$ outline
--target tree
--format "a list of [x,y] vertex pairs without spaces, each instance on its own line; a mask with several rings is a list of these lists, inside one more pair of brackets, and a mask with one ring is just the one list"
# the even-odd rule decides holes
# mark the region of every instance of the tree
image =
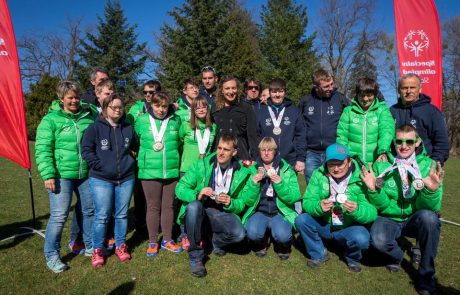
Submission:
[[128,27],[127,20],[121,7],[120,2],[117,0],[107,2],[104,12],[104,19],[98,16],[99,23],[97,27],[97,35],[89,32],[86,35],[86,40],[82,40],[81,48],[78,52],[83,63],[80,64],[78,76],[82,85],[89,85],[88,76],[92,67],[101,67],[107,70],[110,78],[118,84],[118,91],[124,93],[129,89],[137,88],[137,77],[143,70],[147,58],[144,53],[146,47],[146,43],[137,43],[138,34],[135,33],[136,25]]
[[31,84],[30,89],[30,93],[25,94],[26,108],[28,138],[31,140],[35,140],[36,132],[37,127],[41,120],[47,113],[48,109],[50,105],[53,100],[57,99],[55,91],[56,87],[58,83],[61,79],[58,77],[53,77],[46,72],[37,83]]
[[345,92],[349,87],[349,79],[353,56],[353,50],[356,46],[356,41],[363,27],[367,29],[370,22],[370,18],[374,5],[371,0],[354,0],[350,1],[344,0],[326,0],[323,7],[320,10],[320,20],[321,24],[318,33],[320,38],[326,65],[331,70],[335,80],[335,83],[339,91]]
[[363,30],[357,43],[353,51],[353,55],[350,72],[350,82],[348,83],[349,87],[346,93],[348,97],[354,96],[354,88],[358,81],[362,78],[372,78],[377,80],[377,70],[376,61],[374,55],[374,51],[376,47],[377,43],[377,39],[371,39],[368,34],[366,30]]
[[214,66],[220,73],[231,74],[242,80],[248,75],[254,75],[257,71],[255,66],[260,57],[260,51],[255,37],[256,29],[247,12],[238,5],[235,0],[209,0],[205,1],[195,0],[187,0],[182,6],[176,7],[169,13],[174,20],[174,25],[164,24],[160,30],[160,35],[156,38],[160,48],[159,53],[155,55],[153,61],[157,63],[156,74],[161,81],[164,88],[174,95],[178,95],[184,78],[199,75],[201,67],[209,65]]
[[394,35],[389,35],[383,32],[379,34],[379,47],[381,55],[379,66],[379,76],[383,78],[388,84],[390,88],[394,91],[394,94],[397,98],[398,94],[399,70],[398,57],[396,43],[396,39]]
[[311,85],[311,76],[318,63],[318,59],[313,48],[313,43],[315,36],[306,37],[306,29],[308,22],[306,7],[302,5],[296,5],[290,0],[270,0],[262,7],[261,18],[261,24],[259,27],[259,34],[260,44],[263,56],[263,69],[261,73],[264,81],[268,81],[276,77],[282,78],[287,81],[287,87],[291,98],[296,101],[309,90],[306,88]]

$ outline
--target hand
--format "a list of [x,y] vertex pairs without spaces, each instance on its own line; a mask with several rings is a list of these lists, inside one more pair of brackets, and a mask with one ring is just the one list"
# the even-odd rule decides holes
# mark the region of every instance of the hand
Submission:
[[206,187],[202,189],[197,197],[197,200],[202,200],[203,198],[210,197],[212,196],[213,192],[212,188],[208,187]]
[[347,200],[343,203],[343,206],[346,210],[347,211],[350,213],[354,212],[357,208],[358,207],[356,202],[351,201]]
[[324,212],[328,212],[333,206],[333,201],[328,198],[329,199],[323,199],[320,203],[321,207],[323,211]]
[[49,179],[44,182],[45,183],[45,187],[46,189],[52,191],[50,192],[55,192],[56,188],[55,183],[55,179]]
[[219,194],[216,198],[216,203],[220,203],[224,205],[225,206],[229,206],[230,204],[231,199],[229,195],[222,193],[223,194]]
[[281,182],[281,177],[279,175],[275,174],[270,176],[269,177],[271,181],[272,182],[277,184]]
[[360,173],[360,177],[362,180],[370,190],[375,191],[376,189],[376,178],[372,168],[372,164],[369,164],[369,170],[368,172],[364,165],[362,167],[362,172]]
[[436,169],[434,168],[435,164],[434,162],[432,163],[430,171],[427,177],[423,178],[422,180],[425,186],[429,191],[434,192],[438,189],[444,177],[444,171],[439,161],[437,161],[436,164]]
[[176,102],[172,103],[173,105],[175,110],[178,110],[179,108],[179,104]]
[[252,180],[254,184],[256,184],[262,180],[264,176],[263,174],[259,173],[258,173],[252,177]]
[[386,154],[384,154],[386,153],[382,154],[378,157],[376,161],[379,162],[388,162],[388,158]]
[[295,167],[294,168],[296,172],[301,173],[304,171],[305,167],[305,163],[300,161],[296,161]]

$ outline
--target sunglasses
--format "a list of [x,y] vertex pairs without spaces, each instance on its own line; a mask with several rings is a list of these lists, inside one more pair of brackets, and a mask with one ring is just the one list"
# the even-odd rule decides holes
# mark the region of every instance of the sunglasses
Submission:
[[396,145],[402,145],[404,143],[408,146],[414,146],[417,141],[417,139],[403,139],[397,138],[393,140]]
[[143,91],[144,95],[147,95],[148,94],[152,95],[156,92],[154,91]]
[[258,92],[259,88],[258,86],[249,86],[248,85],[247,90],[257,90]]
[[206,72],[210,71],[214,73],[215,74],[217,74],[217,72],[214,67],[210,66],[206,66],[202,68],[201,71],[202,72]]

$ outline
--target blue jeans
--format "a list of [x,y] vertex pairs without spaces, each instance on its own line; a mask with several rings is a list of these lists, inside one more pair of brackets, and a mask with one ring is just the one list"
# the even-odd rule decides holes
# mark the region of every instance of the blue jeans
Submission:
[[199,260],[200,262],[204,257],[204,251],[200,245],[201,235],[201,231],[204,217],[207,216],[209,220],[213,234],[213,244],[219,248],[242,241],[245,237],[245,231],[241,222],[236,215],[214,208],[205,208],[201,201],[193,201],[187,205],[186,209],[185,224],[187,235],[190,242],[190,246],[188,250],[189,254],[190,260],[195,261]]
[[93,203],[90,192],[88,179],[77,180],[65,179],[55,179],[55,192],[48,191],[50,203],[50,215],[46,230],[44,249],[44,253],[47,261],[53,258],[59,257],[61,240],[63,228],[68,216],[72,200],[73,191],[74,191],[81,202],[83,218],[83,238],[86,248],[88,249],[92,248],[92,226],[94,211]]
[[399,222],[383,217],[378,217],[372,226],[370,231],[371,235],[372,245],[379,251],[386,254],[391,260],[389,264],[399,264],[402,262],[404,253],[397,243],[397,239],[401,236],[406,236],[416,238],[420,245],[421,255],[421,260],[419,269],[420,281],[420,287],[424,289],[435,290],[435,285],[434,276],[435,272],[434,261],[437,251],[438,244],[440,236],[440,231],[441,223],[437,215],[433,212],[429,210],[419,210],[403,222]]
[[266,244],[267,242],[266,234],[268,229],[271,233],[271,235],[276,243],[281,246],[285,247],[289,247],[291,244],[293,239],[292,232],[292,226],[282,215],[278,214],[272,217],[270,217],[260,212],[255,212],[248,220],[246,226],[247,236],[249,240],[257,244]]
[[325,159],[325,150],[324,152],[320,152],[309,150],[308,149],[306,153],[305,174],[305,178],[307,183],[307,185],[312,175],[314,170],[319,167],[324,163]]
[[322,239],[331,240],[346,248],[344,257],[347,264],[355,264],[359,263],[362,257],[362,250],[369,248],[370,239],[370,235],[367,229],[361,225],[352,225],[336,231],[331,231],[331,225],[319,219],[313,217],[306,213],[298,216],[295,221],[296,226],[304,241],[306,249],[312,260],[321,260],[327,253],[326,249],[323,244]]
[[95,209],[95,216],[93,226],[93,243],[94,249],[103,248],[108,224],[114,210],[115,224],[114,232],[115,234],[115,245],[118,247],[125,243],[128,223],[128,211],[135,180],[134,179],[130,179],[118,184],[117,184],[92,177],[89,177],[90,187]]
[[79,198],[78,198],[76,203],[75,204],[73,212],[72,217],[70,228],[70,240],[73,241],[82,241],[82,219],[81,203]]

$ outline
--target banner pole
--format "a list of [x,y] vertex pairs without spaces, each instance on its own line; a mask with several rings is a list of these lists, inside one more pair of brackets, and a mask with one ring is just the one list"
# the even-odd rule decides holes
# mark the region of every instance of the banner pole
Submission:
[[29,183],[30,195],[31,199],[32,217],[32,227],[33,229],[37,229],[36,224],[36,220],[34,202],[34,198],[32,182],[32,177],[30,168],[28,169]]

